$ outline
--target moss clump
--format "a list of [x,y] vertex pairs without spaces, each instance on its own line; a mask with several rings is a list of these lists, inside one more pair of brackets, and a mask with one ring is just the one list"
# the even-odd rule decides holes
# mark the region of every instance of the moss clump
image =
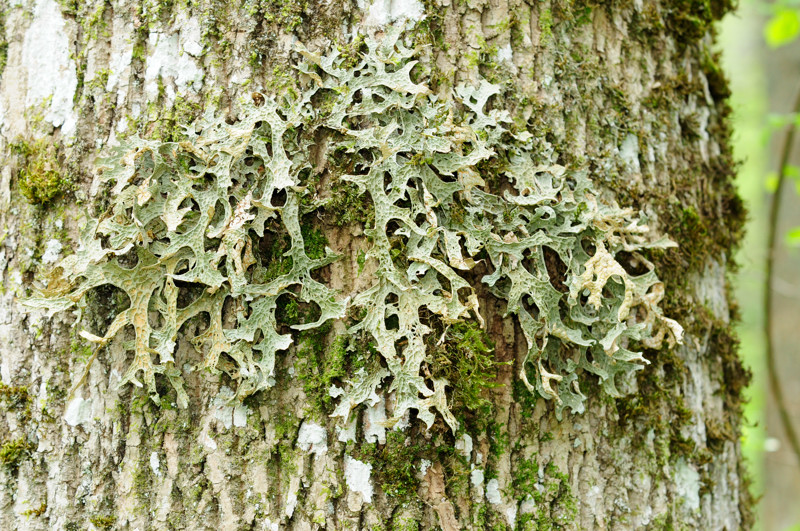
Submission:
[[343,336],[338,337],[328,349],[326,342],[326,338],[331,329],[330,323],[320,328],[307,331],[300,335],[297,353],[298,361],[296,365],[298,377],[302,380],[305,393],[312,405],[313,410],[330,414],[332,399],[328,392],[331,385],[346,375],[346,365],[347,357],[346,344],[347,338]]
[[553,22],[553,18],[552,11],[546,7],[540,14],[539,17],[538,25],[541,32],[541,39],[543,43],[549,43],[553,38],[552,28]]
[[30,446],[25,439],[21,438],[7,441],[0,447],[0,465],[1,465],[15,472],[16,470],[23,459],[29,457],[30,453]]
[[247,0],[245,7],[250,16],[261,16],[267,22],[272,23],[277,26],[286,31],[292,32],[302,24],[306,16],[306,11],[309,5],[307,0],[298,1],[286,0]]
[[[486,332],[473,322],[451,324],[443,333],[428,335],[428,344],[430,370],[433,377],[447,379],[452,390],[450,407],[458,420],[466,422],[470,431],[482,431],[487,427],[494,415],[494,405],[490,397],[490,390],[500,385],[496,382],[498,366],[506,364],[495,360],[494,347]],[[439,337],[445,340],[438,341]]]
[[401,502],[407,502],[416,496],[420,483],[418,476],[419,470],[418,466],[422,458],[430,453],[430,449],[427,445],[417,444],[403,433],[396,431],[388,431],[386,438],[386,443],[382,445],[375,443],[362,445],[354,454],[357,458],[372,465],[372,471],[377,483],[386,495],[396,498]]
[[21,513],[22,516],[31,517],[38,517],[45,513],[47,509],[47,503],[45,502],[38,507],[34,509],[29,509]]
[[667,27],[675,33],[679,44],[684,45],[702,38],[710,28],[713,22],[720,19],[735,7],[736,2],[729,0],[677,0],[670,3],[667,14]]
[[0,12],[0,78],[4,71],[5,67],[7,63],[8,55],[8,48],[9,44],[5,38],[6,33],[5,26],[5,12]]
[[31,417],[31,410],[32,400],[29,394],[27,386],[8,386],[0,381],[0,403],[2,403],[7,411],[16,410],[20,411],[20,420],[25,421]]
[[[332,412],[334,399],[329,394],[332,385],[341,386],[344,379],[366,365],[376,363],[374,343],[369,342],[364,336],[339,335],[330,343],[328,337],[332,328],[329,323],[320,328],[306,331],[299,335],[296,368],[298,377],[302,380],[304,391],[311,404],[311,411],[328,415]],[[309,320],[304,318],[304,321],[311,322],[315,319]]]
[[11,145],[11,150],[21,157],[22,163],[17,176],[19,190],[31,204],[44,205],[67,192],[72,190],[73,180],[58,160],[56,147],[46,139],[40,139],[32,142],[19,140]]
[[744,366],[738,354],[740,342],[731,324],[722,322],[715,319],[710,321],[710,331],[708,345],[708,355],[714,365],[711,373],[719,375],[719,380],[724,400],[724,419],[716,421],[715,425],[707,425],[708,445],[713,450],[722,451],[722,441],[728,440],[735,441],[739,438],[739,420],[742,415],[743,391],[749,385],[753,375],[750,370]]
[[356,185],[348,181],[337,180],[331,187],[331,198],[324,208],[324,216],[327,222],[336,226],[343,226],[360,223],[368,227],[373,224],[375,216],[374,207],[365,194],[360,193]]
[[101,529],[112,529],[116,521],[116,517],[112,515],[92,515],[89,520],[96,528]]
[[538,481],[539,466],[533,455],[531,458],[521,460],[517,463],[516,468],[512,477],[512,486],[516,499],[523,499],[528,495],[533,495],[538,494],[537,490],[535,486]]

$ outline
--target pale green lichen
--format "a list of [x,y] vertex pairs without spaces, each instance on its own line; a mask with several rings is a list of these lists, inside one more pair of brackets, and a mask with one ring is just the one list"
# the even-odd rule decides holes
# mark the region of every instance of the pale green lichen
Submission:
[[[281,295],[315,308],[313,322],[291,325],[295,331],[315,329],[355,308],[359,318],[348,333],[368,337],[383,360],[345,377],[333,415],[347,419],[358,405],[377,402],[376,391],[383,386],[392,414],[390,425],[412,410],[430,427],[438,413],[453,430],[459,426],[448,405],[447,379],[431,376],[427,336],[441,330],[443,343],[450,327],[465,321],[483,324],[475,284],[482,281],[492,295],[507,302],[507,315],[516,315],[529,345],[521,376],[528,388],[556,401],[559,417],[564,406],[582,412],[585,399],[579,388],[579,372],[596,374],[607,392],[617,395],[616,376],[640,368],[647,360],[627,348],[631,340],[652,347],[681,340],[681,326],[663,316],[658,305],[664,288],[638,250],[671,243],[653,240],[635,212],[601,202],[586,173],[533,163],[537,147],[526,132],[514,132],[509,113],[486,105],[501,89],[487,82],[457,88],[448,98],[435,97],[425,84],[411,81],[415,51],[404,46],[399,28],[392,28],[381,43],[367,39],[360,55],[316,54],[301,48],[300,89],[276,98],[258,94],[242,105],[238,121],[231,125],[210,112],[186,130],[185,141],[166,143],[132,138],[100,164],[102,182],[113,183],[109,212],[87,223],[80,249],[62,261],[41,295],[26,304],[55,312],[84,304],[87,291],[108,283],[125,292],[131,301],[101,336],[84,331],[81,336],[103,346],[128,325],[135,330],[134,361],[121,380],[138,384],[139,373],[157,401],[155,374],[167,376],[184,408],[188,400],[173,355],[183,323],[203,313],[209,325],[191,341],[204,355],[204,368],[225,371],[237,384],[240,398],[274,385],[275,354],[291,347],[293,335],[280,332],[275,310]],[[349,157],[349,172],[337,177],[356,186],[356,193],[369,198],[374,214],[364,231],[372,245],[360,261],[373,263],[374,282],[368,289],[344,298],[312,275],[339,257],[331,250],[311,253],[301,230],[302,216],[326,206],[308,176],[320,171],[320,158]],[[284,237],[290,242],[278,268],[258,251],[265,238]],[[615,258],[622,250],[650,272],[637,276],[629,274]],[[479,279],[474,272],[479,265],[487,273]]]

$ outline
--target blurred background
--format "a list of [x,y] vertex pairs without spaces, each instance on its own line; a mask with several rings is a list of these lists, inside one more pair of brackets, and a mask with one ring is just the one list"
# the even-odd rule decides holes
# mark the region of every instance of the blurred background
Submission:
[[[742,163],[739,171],[738,186],[750,212],[747,236],[737,256],[739,269],[733,281],[742,317],[739,329],[742,357],[753,373],[753,382],[749,390],[743,444],[753,482],[753,493],[759,498],[757,529],[769,531],[800,531],[800,456],[796,455],[779,413],[782,406],[797,432],[800,427],[800,257],[800,144],[798,131],[780,179],[779,170],[789,131],[800,123],[800,0],[769,2],[762,0],[740,0],[738,12],[727,16],[719,29],[718,43],[723,55],[723,64],[731,82],[735,154]],[[781,407],[770,384],[764,328],[766,316],[763,301],[767,269],[766,263],[770,226],[770,200],[779,197],[772,279],[771,327],[773,342],[774,376],[778,378],[784,399]],[[782,183],[781,194],[776,194],[779,179]]]

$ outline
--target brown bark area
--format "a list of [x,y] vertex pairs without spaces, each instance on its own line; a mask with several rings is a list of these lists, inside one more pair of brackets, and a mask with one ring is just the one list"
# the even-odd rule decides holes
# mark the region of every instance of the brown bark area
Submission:
[[[7,65],[0,83],[4,164],[0,189],[0,218],[7,233],[0,252],[4,290],[0,298],[2,382],[26,388],[30,402],[3,395],[7,408],[0,422],[2,442],[24,440],[23,456],[0,471],[0,527],[6,529],[344,529],[419,528],[624,529],[655,528],[735,529],[749,526],[749,501],[738,442],[739,395],[745,377],[733,349],[726,285],[728,258],[741,215],[732,192],[724,82],[713,57],[710,22],[725,10],[718,3],[646,2],[431,2],[417,37],[431,45],[427,52],[435,87],[476,80],[479,74],[509,87],[503,101],[527,127],[541,147],[541,161],[587,169],[609,199],[636,206],[653,218],[652,226],[674,238],[682,248],[651,256],[667,286],[666,313],[688,329],[683,347],[645,353],[652,364],[624,386],[631,394],[614,400],[586,379],[584,391],[590,398],[586,413],[556,420],[552,403],[528,394],[517,380],[526,344],[520,330],[488,293],[481,302],[497,359],[503,362],[493,394],[496,416],[488,431],[471,434],[473,450],[437,451],[457,444],[449,433],[412,426],[398,443],[379,444],[371,478],[373,498],[348,486],[344,461],[363,454],[363,412],[356,444],[339,442],[336,422],[310,410],[300,381],[294,377],[295,352],[279,356],[277,386],[237,407],[215,399],[225,381],[197,371],[186,375],[190,410],[154,406],[140,390],[114,386],[127,363],[120,341],[101,351],[80,394],[85,412],[67,410],[67,393],[83,371],[82,345],[70,331],[71,315],[48,319],[21,311],[19,298],[41,270],[49,241],[56,237],[68,248],[77,231],[73,213],[88,208],[92,160],[128,127],[164,137],[207,104],[232,109],[237,99],[256,89],[279,90],[294,36],[318,51],[347,42],[344,32],[371,23],[369,14],[348,3],[268,4],[170,3],[167,10],[127,1],[57,6],[64,24],[62,41],[70,47],[76,79],[74,142],[52,123],[53,102],[25,102],[39,80],[26,52],[33,45],[28,31],[52,0],[6,9]],[[60,162],[78,177],[77,190],[43,207],[28,205],[18,190],[21,160],[11,145],[34,135],[58,143]],[[329,266],[332,285],[346,292],[359,289],[369,271],[358,274],[359,226],[337,229],[323,223],[331,247],[346,258]],[[388,495],[383,487],[392,479],[385,464],[413,459],[418,490],[405,497]],[[327,453],[312,453],[297,442],[303,422],[315,422],[326,428]],[[115,303],[99,295],[88,314],[101,329]],[[184,340],[176,356],[183,364],[200,360]],[[158,47],[173,35],[176,48]],[[206,50],[190,54],[194,41]]]

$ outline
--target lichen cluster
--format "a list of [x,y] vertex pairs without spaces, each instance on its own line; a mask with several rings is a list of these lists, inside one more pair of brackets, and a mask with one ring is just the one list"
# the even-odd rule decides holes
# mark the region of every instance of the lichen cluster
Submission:
[[[299,88],[276,97],[258,94],[242,105],[238,120],[231,125],[211,112],[187,128],[181,143],[130,139],[99,164],[101,180],[111,187],[109,211],[86,224],[79,249],[59,264],[44,291],[26,304],[54,312],[85,304],[86,292],[107,284],[126,292],[130,303],[100,336],[84,331],[82,336],[102,346],[128,327],[135,338],[127,346],[135,357],[120,383],[143,381],[156,401],[156,373],[168,378],[184,408],[189,401],[174,356],[179,333],[196,329],[183,325],[197,316],[202,332],[188,338],[203,356],[203,368],[228,373],[241,398],[274,385],[276,355],[292,346],[293,338],[275,317],[280,296],[314,307],[314,320],[290,326],[298,332],[351,316],[348,334],[368,337],[382,360],[345,377],[330,393],[338,401],[332,416],[347,418],[359,404],[375,402],[378,388],[386,395],[395,423],[411,410],[430,427],[438,413],[454,431],[459,424],[448,406],[448,381],[428,371],[431,336],[465,321],[483,323],[477,289],[505,301],[507,317],[515,316],[527,340],[528,351],[520,376],[529,389],[556,401],[559,416],[565,407],[582,412],[585,399],[578,384],[581,372],[596,374],[608,394],[617,395],[615,377],[641,367],[647,360],[629,348],[634,342],[649,347],[680,340],[681,328],[657,307],[664,289],[639,249],[670,244],[665,240],[654,241],[636,212],[601,202],[586,173],[534,163],[537,148],[528,133],[515,129],[509,114],[491,104],[501,88],[484,81],[436,97],[423,82],[412,81],[415,50],[405,46],[399,28],[392,28],[381,42],[367,39],[357,56],[318,55],[300,47]],[[372,286],[358,293],[338,294],[315,273],[339,258],[329,247],[322,253],[310,253],[301,225],[304,216],[326,207],[317,177],[332,160],[349,171],[333,177],[345,182],[375,210],[364,230],[369,248],[362,260],[372,264]],[[263,252],[268,242],[283,237],[291,243],[282,258]],[[617,258],[622,251],[644,274],[630,274]]]

